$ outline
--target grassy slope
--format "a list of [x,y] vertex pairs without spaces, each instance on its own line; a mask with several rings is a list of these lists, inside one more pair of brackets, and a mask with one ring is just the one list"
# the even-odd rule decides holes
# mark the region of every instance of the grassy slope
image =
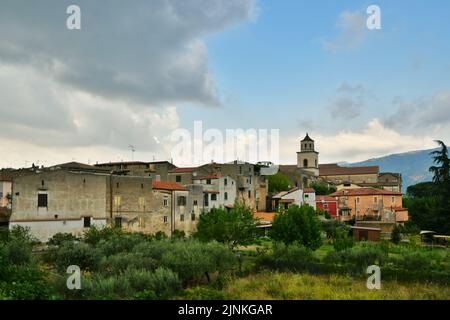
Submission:
[[[229,282],[221,292],[217,292],[217,298],[252,300],[269,300],[273,299],[304,300],[337,300],[341,299],[362,300],[375,300],[379,299],[386,300],[420,299],[441,300],[450,300],[450,289],[445,287],[436,285],[415,283],[403,284],[391,281],[382,281],[382,288],[379,290],[368,290],[364,280],[354,280],[350,277],[333,275],[325,276],[315,276],[307,274],[280,273],[278,272],[264,272],[258,274],[236,279]],[[202,299],[215,298],[215,294],[210,291],[206,293],[198,288],[187,289],[186,295],[191,299],[197,298]]]

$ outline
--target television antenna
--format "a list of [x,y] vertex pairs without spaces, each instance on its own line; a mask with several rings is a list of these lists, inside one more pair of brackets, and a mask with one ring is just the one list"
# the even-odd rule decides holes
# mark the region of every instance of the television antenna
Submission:
[[136,151],[136,147],[130,144],[128,147],[131,151],[131,158],[133,162],[134,160],[134,152]]

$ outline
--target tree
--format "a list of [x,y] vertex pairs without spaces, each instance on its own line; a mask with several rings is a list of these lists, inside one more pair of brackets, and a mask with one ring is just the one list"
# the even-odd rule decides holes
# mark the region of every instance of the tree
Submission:
[[413,186],[408,187],[407,193],[409,198],[405,199],[404,204],[408,209],[412,221],[423,230],[428,229],[441,233],[450,234],[450,161],[448,155],[448,149],[443,141],[436,141],[442,147],[438,150],[431,152],[434,164],[429,169],[433,174],[433,182],[420,183]]
[[335,192],[336,191],[336,187],[330,185],[324,182],[318,181],[311,183],[311,187],[315,190],[316,195],[328,195]]
[[333,246],[336,251],[343,251],[352,248],[354,244],[353,239],[349,234],[349,229],[347,228],[340,228],[336,229],[335,234],[333,240]]
[[274,193],[285,191],[289,190],[290,186],[290,181],[288,177],[282,173],[280,172],[279,172],[274,175],[268,176],[267,178],[269,186],[269,192]]
[[240,245],[247,245],[253,242],[257,230],[256,226],[257,222],[253,217],[252,209],[241,204],[236,203],[233,209],[229,210],[222,207],[220,208],[214,208],[207,212],[201,214],[198,222],[197,229],[193,236],[201,241],[206,242],[214,240],[226,244],[232,249],[233,249]]
[[396,244],[400,243],[401,239],[401,233],[400,229],[396,224],[393,229],[391,235],[391,241],[395,244]]
[[274,240],[281,241],[288,245],[297,242],[314,251],[322,245],[321,232],[321,225],[317,215],[314,209],[307,205],[303,205],[300,207],[296,205],[293,205],[289,207],[287,211],[281,212],[275,215],[272,226],[271,236]]

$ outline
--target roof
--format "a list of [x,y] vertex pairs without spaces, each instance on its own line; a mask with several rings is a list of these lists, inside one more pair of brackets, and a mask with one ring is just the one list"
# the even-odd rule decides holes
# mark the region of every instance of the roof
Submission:
[[402,195],[402,193],[400,192],[386,190],[382,189],[370,188],[354,188],[352,189],[343,189],[335,192],[330,195],[330,196],[334,197],[345,196],[355,196],[374,195]]
[[219,194],[219,191],[211,190],[203,190],[203,193],[208,193]]
[[272,222],[274,217],[276,213],[270,212],[255,212],[254,214],[254,218],[259,219],[263,221]]
[[123,162],[114,162],[104,163],[96,164],[95,166],[101,167],[108,166],[127,165],[145,165],[149,164],[147,162],[137,161],[127,161]]
[[200,180],[215,179],[219,179],[219,176],[216,174],[210,174],[212,175],[207,175],[203,176],[193,177],[192,180]]
[[318,195],[316,197],[316,202],[329,201],[337,201],[335,197],[328,196]]
[[351,229],[361,230],[376,231],[381,231],[381,229],[379,228],[364,227],[356,226],[351,226]]
[[156,181],[152,181],[152,187],[153,189],[164,190],[183,191],[187,191],[187,189],[182,185],[176,182],[170,182]]
[[193,172],[196,168],[197,167],[187,167],[183,168],[176,168],[168,172],[173,173],[189,173]]
[[108,171],[107,169],[103,169],[95,166],[85,164],[77,162],[66,162],[68,163],[58,164],[50,167],[50,169],[57,169],[76,170],[86,170],[91,171],[104,172]]
[[8,172],[1,172],[0,175],[0,181],[12,181],[12,174]]
[[306,133],[306,135],[304,139],[300,141],[303,141],[301,142],[305,141],[309,141],[314,142],[314,140],[309,137],[308,133]]
[[305,193],[315,193],[315,190],[312,188],[304,188],[303,191]]
[[342,167],[336,164],[329,164],[321,165],[320,163],[319,168],[319,176],[347,175],[368,174],[378,174],[379,172],[379,166],[375,166],[353,167]]

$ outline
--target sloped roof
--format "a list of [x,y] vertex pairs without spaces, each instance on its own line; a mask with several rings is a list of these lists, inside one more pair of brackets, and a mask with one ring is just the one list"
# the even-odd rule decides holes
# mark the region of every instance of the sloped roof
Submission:
[[319,195],[317,196],[316,197],[316,202],[327,201],[337,201],[335,197],[327,196]]
[[386,190],[382,189],[370,188],[355,188],[353,189],[344,189],[337,191],[330,195],[331,196],[333,197],[338,196],[355,196],[374,195],[402,195],[402,193],[400,192]]
[[105,172],[109,169],[105,169],[94,166],[81,163],[77,162],[68,162],[66,163],[58,164],[50,167],[50,169],[56,169],[75,170],[88,171]]
[[323,176],[346,175],[369,174],[378,174],[379,172],[379,166],[375,166],[353,167],[342,167],[336,164],[329,164],[321,165],[320,163],[319,168],[319,176]]
[[189,173],[193,172],[196,168],[197,167],[186,167],[182,168],[176,168],[170,171],[170,173]]
[[176,182],[170,182],[156,181],[152,181],[152,187],[153,189],[162,190],[184,191],[187,191],[187,189],[182,185]]
[[302,142],[305,141],[309,141],[314,142],[314,140],[309,137],[308,132],[303,140],[301,140]]
[[8,172],[1,172],[0,175],[0,181],[12,181],[12,174]]

